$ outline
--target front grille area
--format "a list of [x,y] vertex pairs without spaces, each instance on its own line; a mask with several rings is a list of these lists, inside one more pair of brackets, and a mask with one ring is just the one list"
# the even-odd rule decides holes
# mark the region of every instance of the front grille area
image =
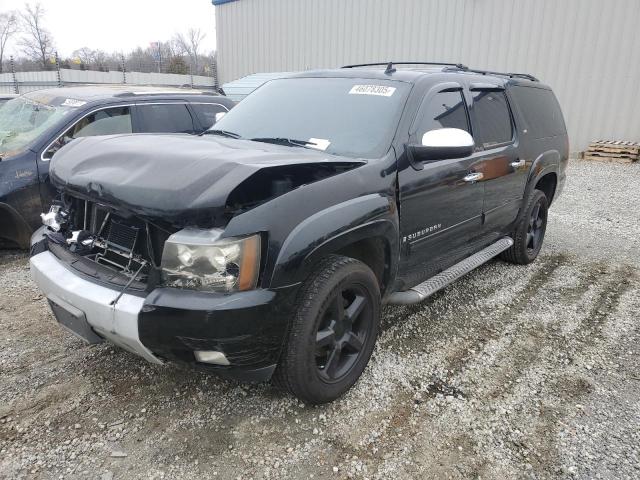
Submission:
[[121,220],[114,218],[108,223],[107,232],[105,236],[107,244],[114,247],[127,251],[134,251],[140,231],[140,227],[131,226],[126,224]]
[[[108,268],[119,274],[128,277],[138,285],[147,284],[155,285],[159,277],[159,269],[164,243],[172,232],[156,224],[93,202],[76,198],[66,198],[70,205],[70,220],[64,233],[66,240],[66,247],[70,252]],[[120,279],[117,283],[122,284]]]

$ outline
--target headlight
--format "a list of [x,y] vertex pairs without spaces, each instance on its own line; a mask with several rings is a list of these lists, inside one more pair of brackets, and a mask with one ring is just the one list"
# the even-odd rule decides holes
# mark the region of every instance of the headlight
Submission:
[[243,291],[255,288],[258,280],[260,261],[261,240],[258,234],[241,238],[228,238],[220,239],[221,231],[216,229],[206,230],[187,228],[170,236],[165,243],[162,258],[162,266],[163,282],[165,286],[206,291]]

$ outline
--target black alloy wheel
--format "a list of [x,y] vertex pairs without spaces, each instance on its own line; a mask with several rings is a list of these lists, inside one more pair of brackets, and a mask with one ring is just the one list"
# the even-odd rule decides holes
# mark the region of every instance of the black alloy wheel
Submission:
[[348,373],[356,362],[361,354],[373,321],[371,305],[367,295],[362,286],[356,285],[348,285],[335,290],[316,333],[316,362],[320,377],[327,382],[333,382],[338,381]]
[[535,203],[535,205],[529,217],[528,230],[526,240],[527,249],[531,251],[538,251],[541,245],[544,236],[547,220],[547,209],[542,207],[541,202]]
[[331,255],[321,261],[301,287],[290,329],[282,356],[273,377],[274,384],[309,404],[319,404],[333,401],[348,391],[357,381],[366,367],[374,348],[379,329],[380,307],[380,290],[378,278],[367,265],[353,258],[335,255]]
[[546,230],[548,215],[548,200],[545,194],[539,190],[533,190],[523,210],[522,214],[512,235],[514,243],[509,249],[501,253],[500,257],[507,262],[518,264],[528,264],[534,261],[541,250]]

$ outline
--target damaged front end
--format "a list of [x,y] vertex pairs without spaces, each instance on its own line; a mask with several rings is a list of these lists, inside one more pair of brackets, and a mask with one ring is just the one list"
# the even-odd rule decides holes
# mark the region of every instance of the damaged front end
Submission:
[[[44,232],[32,247],[31,267],[34,278],[49,300],[57,320],[78,335],[87,340],[89,331],[157,364],[164,360],[180,361],[212,369],[218,374],[248,381],[264,381],[272,375],[280,351],[295,287],[271,290],[258,288],[264,238],[260,233],[236,237],[222,237],[222,229],[176,228],[118,210],[90,200],[65,195],[43,216]],[[71,327],[64,321],[72,316]]]
[[250,142],[159,136],[80,138],[57,153],[50,167],[52,181],[61,193],[49,211],[42,215],[45,235],[32,246],[31,266],[33,277],[50,301],[80,316],[96,334],[153,362],[176,360],[213,369],[219,374],[247,380],[265,380],[272,374],[280,354],[299,287],[298,282],[272,287],[268,262],[275,262],[279,241],[273,237],[286,213],[275,210],[273,222],[243,222],[241,217],[283,199],[287,194],[359,167],[365,163],[314,151]]
[[188,227],[180,230],[113,209],[98,203],[64,195],[61,200],[52,205],[49,212],[42,215],[49,250],[81,274],[88,275],[114,287],[149,292],[158,287],[168,287],[209,292],[224,292],[245,291],[255,288],[258,280],[262,246],[262,239],[259,233],[237,238],[221,238],[223,231],[217,228],[207,229]]
[[173,230],[88,200],[65,195],[52,205],[48,213],[41,215],[45,230],[44,234],[47,239],[48,248],[53,254],[83,275],[88,275],[94,279],[117,288],[129,288],[139,291],[150,291],[161,283],[161,263],[163,246]]

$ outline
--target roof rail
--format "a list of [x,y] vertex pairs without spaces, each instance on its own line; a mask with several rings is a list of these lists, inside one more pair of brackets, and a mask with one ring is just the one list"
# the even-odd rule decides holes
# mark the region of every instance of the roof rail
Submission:
[[[532,75],[524,73],[505,72],[501,72],[485,70],[464,68],[458,70],[463,70],[467,72],[476,73],[483,75],[491,75],[506,76],[510,78],[524,78],[535,82],[539,82],[539,79]],[[453,67],[454,69],[458,69],[457,67]]]
[[432,62],[417,62],[413,61],[405,62],[398,62],[392,61],[390,62],[382,62],[346,65],[340,68],[354,68],[372,66],[382,66],[386,67],[386,73],[394,73],[393,65],[427,65],[442,66],[449,67],[446,69],[453,69],[468,72],[476,73],[484,75],[493,75],[506,76],[512,78],[524,78],[536,82],[540,81],[532,75],[524,73],[503,72],[475,69],[471,69],[465,65],[460,63]]
[[345,65],[340,68],[354,68],[372,66],[383,66],[387,67],[390,65],[426,65],[445,66],[454,67],[461,70],[465,70],[469,68],[462,64],[458,63],[434,62],[418,62],[412,61],[406,62],[386,61],[388,62],[367,63],[361,64]]

